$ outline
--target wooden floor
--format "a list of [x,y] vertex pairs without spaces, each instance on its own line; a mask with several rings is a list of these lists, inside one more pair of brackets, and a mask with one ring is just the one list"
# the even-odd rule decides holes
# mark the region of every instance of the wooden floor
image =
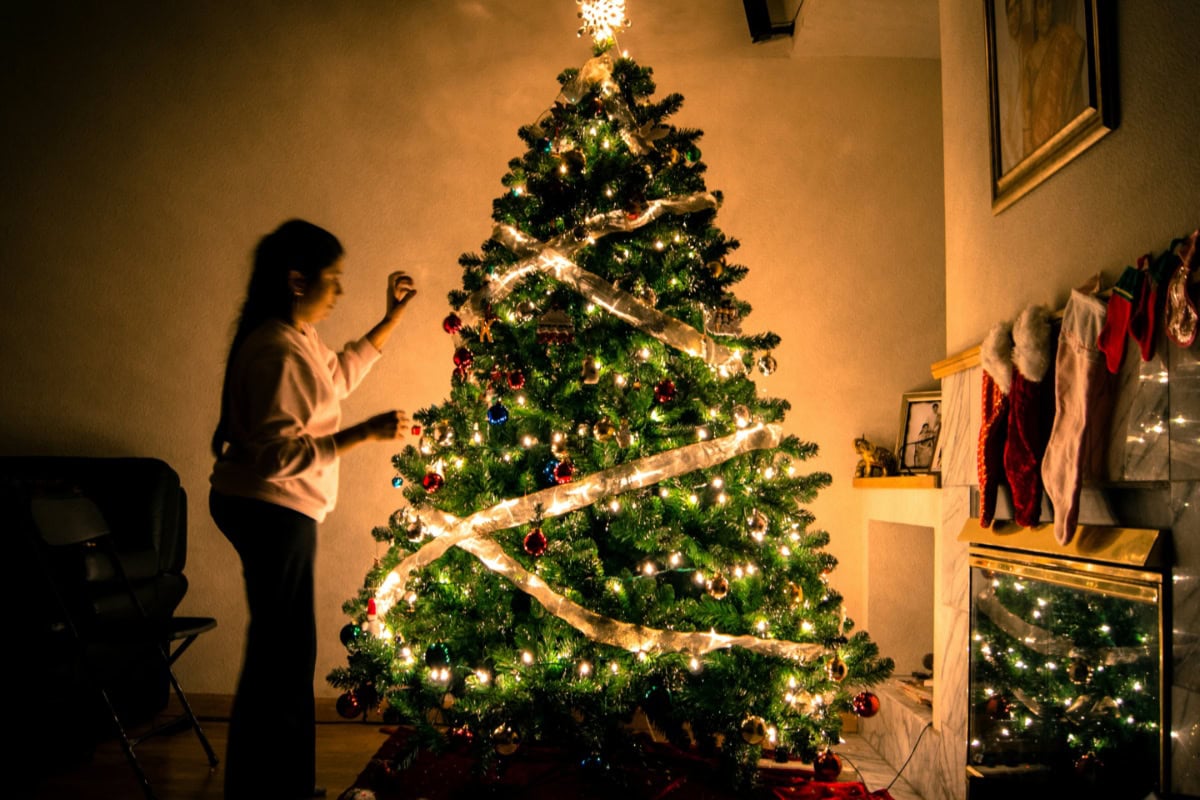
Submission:
[[[183,731],[147,740],[135,749],[159,800],[222,800],[223,766],[210,773],[206,755],[194,731]],[[332,700],[317,699],[317,784],[327,787],[329,800],[335,800],[342,791],[353,785],[363,768],[388,737],[377,717],[366,722],[345,720],[336,714]],[[116,739],[101,742],[90,762],[48,777],[28,796],[32,800],[143,800],[145,796],[131,766]],[[227,737],[230,696],[189,695],[189,699],[216,754],[223,761]]]

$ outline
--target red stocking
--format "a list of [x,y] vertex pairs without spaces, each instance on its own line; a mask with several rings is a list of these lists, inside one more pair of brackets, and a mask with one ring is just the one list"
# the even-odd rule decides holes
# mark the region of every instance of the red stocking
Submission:
[[1008,428],[1008,397],[1012,380],[1012,357],[1011,324],[998,323],[993,326],[981,347],[982,379],[982,413],[977,456],[978,475],[980,492],[980,525],[985,528],[990,527],[994,516],[999,483],[1004,479],[1004,452]]
[[1015,522],[1024,527],[1033,527],[1040,519],[1042,491],[1041,465],[1049,435],[1053,413],[1052,383],[1045,380],[1052,364],[1050,311],[1040,306],[1030,306],[1020,314],[1013,327],[1013,364],[1012,387],[1009,399],[1008,434],[1004,451],[1005,474],[1011,491]]
[[1149,361],[1153,355],[1158,317],[1158,310],[1163,294],[1161,290],[1164,280],[1159,271],[1152,264],[1148,254],[1139,258],[1138,267],[1146,277],[1141,283],[1141,290],[1134,303],[1129,323],[1129,335],[1138,343],[1142,361]]
[[1125,352],[1126,342],[1134,302],[1140,293],[1144,274],[1135,267],[1130,266],[1125,268],[1118,282],[1113,288],[1108,302],[1105,323],[1097,338],[1096,345],[1105,355],[1107,367],[1110,373],[1116,374],[1119,370]]

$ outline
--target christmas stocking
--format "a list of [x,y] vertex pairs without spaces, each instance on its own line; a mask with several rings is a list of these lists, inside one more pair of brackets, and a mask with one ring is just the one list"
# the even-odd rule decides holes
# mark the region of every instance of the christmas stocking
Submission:
[[1118,372],[1124,355],[1134,301],[1142,290],[1143,272],[1129,265],[1123,272],[1118,282],[1113,288],[1108,302],[1106,320],[1096,340],[1096,345],[1105,355],[1108,370],[1114,374]]
[[1012,359],[1011,323],[1001,322],[992,326],[981,347],[982,381],[982,412],[977,455],[978,476],[980,492],[980,525],[985,528],[990,527],[994,516],[999,483],[1004,477],[1004,452],[1008,429],[1009,405],[1008,397],[1012,380]]
[[1049,436],[1053,412],[1053,395],[1046,378],[1051,366],[1051,314],[1045,307],[1031,306],[1021,312],[1013,326],[1013,362],[1012,383],[1009,398],[1008,433],[1003,456],[1006,478],[1011,492],[1015,521],[1024,528],[1037,525],[1040,516],[1042,491],[1041,464]]
[[1110,374],[1106,369],[1105,354],[1096,347],[1100,332],[1105,326],[1106,309],[1103,300],[1076,290],[1072,292],[1064,313],[1055,366],[1055,415],[1042,466],[1042,477],[1046,493],[1054,508],[1054,534],[1059,543],[1065,545],[1073,538],[1078,517],[1079,495],[1084,478],[1095,477],[1099,471],[1097,463],[1105,454],[1103,437],[1107,435],[1112,395]]
[[[1189,296],[1189,284],[1200,230],[1196,230],[1187,240],[1182,241],[1177,264],[1172,273],[1167,286],[1167,332],[1171,339],[1182,348],[1190,347],[1195,340],[1196,336],[1198,317],[1197,311]],[[1171,251],[1175,250],[1174,242]]]
[[1142,361],[1149,361],[1153,356],[1159,311],[1164,293],[1162,289],[1168,277],[1167,270],[1163,268],[1163,259],[1152,261],[1148,253],[1138,259],[1138,267],[1146,276],[1141,283],[1141,291],[1136,300],[1130,317],[1129,328],[1130,335],[1138,343]]

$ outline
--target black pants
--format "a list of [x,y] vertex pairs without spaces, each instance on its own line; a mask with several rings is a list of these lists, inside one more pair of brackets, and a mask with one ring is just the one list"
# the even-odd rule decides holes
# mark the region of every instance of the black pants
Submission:
[[313,685],[316,656],[316,631],[313,578],[317,521],[298,512],[267,502],[210,492],[209,504],[214,521],[240,554],[250,614],[244,659],[233,707],[225,763],[225,797],[229,800],[246,797],[288,798],[310,796],[315,782],[315,721]]

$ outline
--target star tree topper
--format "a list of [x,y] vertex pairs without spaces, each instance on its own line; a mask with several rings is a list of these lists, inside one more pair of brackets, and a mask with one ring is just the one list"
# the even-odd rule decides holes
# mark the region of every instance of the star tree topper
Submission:
[[591,35],[597,46],[615,40],[616,32],[631,25],[625,14],[625,0],[577,0],[580,6],[579,16],[583,23],[577,33],[581,37],[585,32]]

